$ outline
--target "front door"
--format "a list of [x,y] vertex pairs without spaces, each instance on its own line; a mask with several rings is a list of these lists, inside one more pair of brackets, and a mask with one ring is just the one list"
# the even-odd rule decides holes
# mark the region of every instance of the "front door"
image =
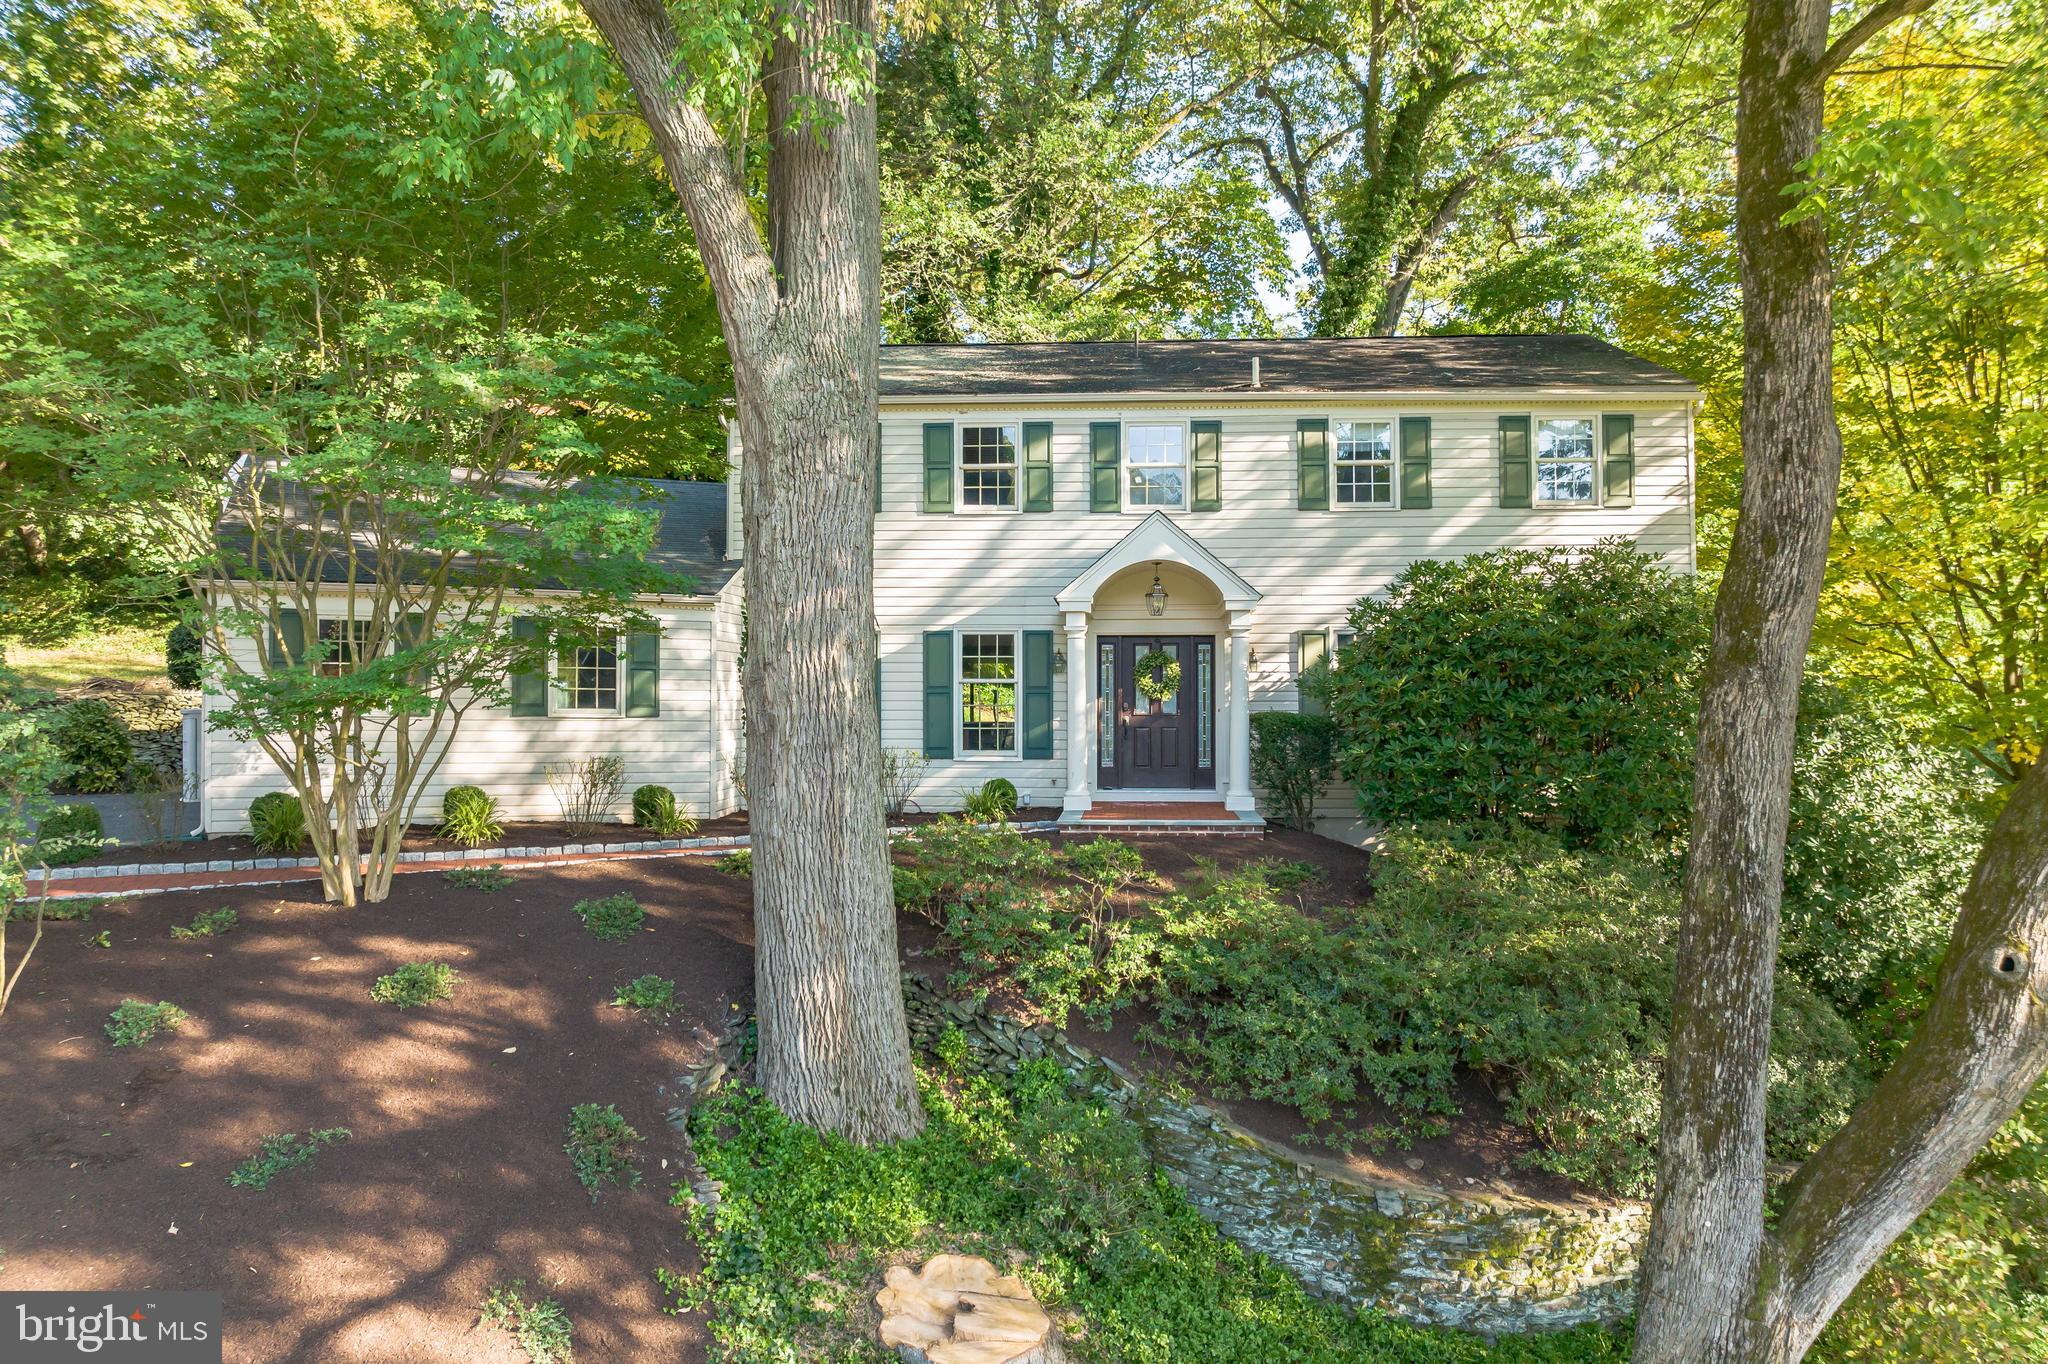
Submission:
[[[1165,636],[1100,636],[1097,656],[1099,789],[1215,788],[1214,739],[1215,644],[1213,637]],[[1168,661],[1179,666],[1177,682]]]

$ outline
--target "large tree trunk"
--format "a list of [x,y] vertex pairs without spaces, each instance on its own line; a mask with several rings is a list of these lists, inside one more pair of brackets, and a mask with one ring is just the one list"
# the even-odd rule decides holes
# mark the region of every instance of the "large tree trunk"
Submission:
[[1789,189],[1818,145],[1826,75],[1870,35],[1927,0],[1886,0],[1829,47],[1827,0],[1751,0],[1740,77],[1737,214],[1744,294],[1744,479],[1738,524],[1719,598],[1701,711],[1690,855],[1685,883],[1660,1138],[1660,1180],[1644,1274],[1635,1353],[1641,1364],[1797,1361],[1869,1267],[2014,1111],[2048,1064],[2048,779],[2023,783],[1992,833],[1962,904],[1936,997],[1903,1058],[1849,1123],[1801,1168],[1775,1230],[1765,1228],[1765,1097],[1793,741],[1799,686],[1823,577],[1842,458],[1832,399],[1831,275],[1821,218],[1786,223]]
[[[767,246],[758,240],[744,190],[715,131],[677,83],[675,29],[658,0],[584,0],[585,7],[620,56],[691,223],[718,299],[734,369],[744,461],[748,806],[753,833],[760,1074],[765,1094],[791,1118],[868,1144],[914,1135],[924,1120],[911,1068],[880,785],[872,576],[872,514],[879,331],[879,186],[872,99],[849,100],[834,86],[835,46],[849,29],[873,32],[872,6],[862,0],[791,6],[767,66],[770,127]],[[842,116],[823,124],[800,116],[821,106]]]

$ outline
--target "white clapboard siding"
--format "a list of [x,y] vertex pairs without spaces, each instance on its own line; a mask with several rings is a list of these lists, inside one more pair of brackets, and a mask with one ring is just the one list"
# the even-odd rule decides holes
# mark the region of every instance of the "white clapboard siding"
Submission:
[[[719,812],[713,775],[718,719],[715,697],[714,625],[719,607],[709,600],[686,605],[642,603],[662,628],[658,717],[588,716],[513,717],[504,707],[474,707],[463,717],[442,763],[425,789],[416,815],[421,822],[438,822],[442,795],[455,784],[477,785],[496,798],[504,819],[554,820],[562,813],[545,779],[548,765],[572,763],[588,756],[615,755],[625,759],[625,791],[615,815],[627,820],[631,790],[644,783],[666,784],[693,813]],[[208,724],[202,817],[208,833],[246,831],[248,804],[262,793],[288,789],[284,775],[257,743],[236,738]],[[238,655],[246,667],[255,664],[255,642],[238,640]],[[204,703],[209,716],[220,708],[223,698],[209,690]]]
[[[907,749],[922,746],[922,632],[1052,630],[1064,649],[1063,621],[1053,597],[1142,520],[1145,512],[1090,513],[1090,422],[1220,421],[1222,510],[1170,513],[1182,528],[1263,594],[1251,617],[1253,710],[1296,705],[1294,643],[1298,631],[1340,628],[1357,598],[1382,593],[1409,563],[1421,558],[1451,559],[1495,548],[1580,547],[1623,536],[1679,573],[1695,570],[1690,406],[1668,396],[1606,394],[1582,400],[1501,402],[1416,401],[1378,405],[1259,400],[1205,405],[1048,403],[998,408],[890,401],[882,412],[881,509],[876,522],[876,597],[882,656],[884,744]],[[1553,417],[1630,413],[1635,419],[1635,496],[1632,508],[1504,509],[1498,505],[1498,418],[1511,412]],[[1303,417],[1396,417],[1431,417],[1432,505],[1429,509],[1302,511],[1297,506],[1296,421]],[[1026,420],[1053,423],[1053,512],[923,514],[923,425],[940,420],[962,425]],[[1049,761],[977,757],[934,763],[917,797],[924,808],[956,808],[964,790],[998,774],[1012,780],[1031,803],[1058,803],[1066,782],[1066,678],[1055,678],[1055,754]],[[1190,635],[1223,630],[1216,593],[1167,572],[1172,621],[1153,622],[1137,599],[1151,581],[1149,567],[1116,579],[1097,601],[1094,623],[1109,634],[1138,633],[1176,623]],[[1339,823],[1356,814],[1349,791],[1332,791],[1324,808]]]

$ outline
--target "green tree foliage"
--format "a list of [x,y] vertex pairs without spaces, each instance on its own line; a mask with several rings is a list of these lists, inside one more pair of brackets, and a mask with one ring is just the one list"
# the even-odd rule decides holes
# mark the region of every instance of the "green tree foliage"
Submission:
[[1844,477],[1821,638],[1831,670],[1892,691],[1942,741],[1965,745],[2004,780],[2015,781],[2038,759],[2048,732],[2048,419],[2040,399],[2048,384],[2048,278],[2039,267],[2048,243],[2039,151],[2048,106],[2048,11],[2024,2],[1993,29],[1964,13],[1919,22],[1858,63],[1872,74],[1841,82],[1805,209],[1824,214],[1837,262],[1837,398],[1845,445]]
[[0,11],[0,93],[10,132],[0,154],[0,466],[11,523],[0,568],[33,567],[32,537],[47,569],[3,575],[11,603],[79,615],[152,578],[159,592],[174,582],[176,562],[145,519],[108,508],[95,459],[113,452],[216,478],[239,452],[305,443],[348,402],[350,425],[407,420],[406,377],[432,355],[448,388],[491,383],[473,338],[546,340],[528,352],[563,380],[520,395],[575,431],[587,459],[620,473],[719,476],[723,443],[711,406],[730,384],[713,308],[680,214],[650,164],[643,135],[596,138],[571,162],[547,155],[516,119],[488,114],[464,132],[475,178],[450,186],[408,172],[455,131],[434,62],[459,36],[492,30],[488,14],[461,19],[400,1],[268,0],[257,6],[202,0],[169,5],[63,0]]
[[1186,134],[1216,102],[1257,68],[1235,13],[1190,0],[1138,6],[1071,0],[1035,0],[1022,5],[973,2],[900,12],[882,45],[878,77],[884,223],[883,302],[889,340],[910,341],[1085,339],[1265,331],[1270,325],[1258,291],[1285,286],[1287,255],[1257,179],[1231,163],[1186,163]]
[[8,926],[17,916],[17,908],[25,892],[25,874],[34,846],[33,826],[50,810],[49,791],[62,771],[62,758],[45,730],[42,713],[24,704],[19,683],[12,674],[0,667],[0,1013],[4,1010],[42,934],[44,897],[37,897],[30,941],[9,957]]
[[1406,569],[1384,598],[1362,598],[1349,617],[1356,634],[1329,678],[1329,710],[1339,732],[1337,765],[1370,817],[1396,823],[1421,820],[1522,819],[1595,845],[1678,833],[1686,815],[1695,666],[1706,632],[1696,588],[1624,544],[1609,543],[1583,555],[1555,550],[1489,552],[1453,562],[1421,560]]
[[1314,804],[1336,774],[1336,727],[1328,715],[1282,711],[1264,711],[1252,715],[1252,777],[1257,788],[1268,795],[1281,821],[1302,830],[1314,828]]

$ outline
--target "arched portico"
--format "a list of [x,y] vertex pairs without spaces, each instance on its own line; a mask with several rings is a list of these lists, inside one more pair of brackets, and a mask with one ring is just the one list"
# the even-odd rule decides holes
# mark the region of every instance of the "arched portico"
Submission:
[[[1221,657],[1213,673],[1222,680],[1223,704],[1214,706],[1215,785],[1227,809],[1245,819],[1258,818],[1250,780],[1249,619],[1262,594],[1164,514],[1154,512],[1055,595],[1066,633],[1068,767],[1063,816],[1076,820],[1098,801],[1100,775],[1117,767],[1106,748],[1115,744],[1115,719],[1100,708],[1113,704],[1109,684],[1117,660],[1111,636],[1178,635],[1194,640],[1212,640]],[[1156,575],[1166,601],[1146,600]],[[1187,660],[1188,666],[1209,666],[1205,654]],[[1138,798],[1156,797],[1159,792],[1142,792]]]

